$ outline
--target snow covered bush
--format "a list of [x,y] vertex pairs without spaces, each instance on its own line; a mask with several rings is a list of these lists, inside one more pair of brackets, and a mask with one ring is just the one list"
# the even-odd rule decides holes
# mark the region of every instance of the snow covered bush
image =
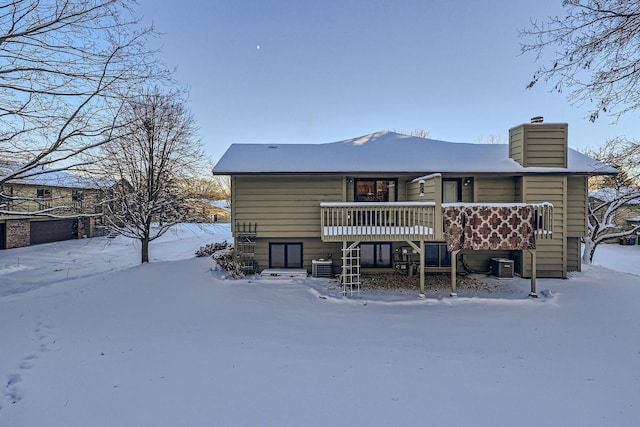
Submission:
[[233,246],[226,241],[216,243],[208,244],[199,248],[198,252],[197,250],[194,256],[199,257],[212,256],[216,252],[222,250],[227,249]]
[[241,264],[236,259],[233,246],[225,241],[219,243],[209,244],[200,248],[196,253],[196,257],[211,256],[220,268],[227,272],[232,277],[236,279],[244,277],[244,273]]

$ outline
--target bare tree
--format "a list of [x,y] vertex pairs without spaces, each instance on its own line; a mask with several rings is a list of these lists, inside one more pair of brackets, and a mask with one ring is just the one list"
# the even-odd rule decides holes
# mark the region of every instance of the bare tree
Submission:
[[430,138],[430,132],[422,128],[416,128],[409,132],[407,132],[399,130],[394,130],[394,132],[407,135],[423,138]]
[[507,144],[508,142],[507,138],[505,136],[496,134],[491,134],[486,138],[482,136],[478,138],[478,143],[485,144],[494,144],[492,145],[501,144]]
[[640,175],[638,168],[640,161],[640,144],[625,138],[614,138],[598,149],[588,149],[585,154],[618,169],[620,173],[616,176],[601,176],[590,178],[590,189],[594,190],[589,198],[588,209],[588,235],[584,239],[585,245],[582,260],[587,263],[591,264],[595,252],[598,245],[606,241],[635,234],[640,229],[640,225],[634,226],[625,226],[622,222],[621,214],[629,209],[631,203],[640,203],[640,189],[639,185]]
[[615,0],[563,0],[562,4],[566,11],[565,16],[553,16],[541,23],[533,22],[530,28],[521,31],[521,36],[533,40],[521,45],[522,52],[532,52],[536,54],[536,60],[541,60],[545,53],[551,53],[552,58],[537,70],[528,86],[530,89],[541,80],[554,82],[553,89],[558,92],[569,90],[568,98],[573,104],[595,103],[591,109],[590,120],[594,122],[602,111],[617,117],[640,107],[640,2],[636,0],[625,1]]
[[5,182],[53,171],[81,169],[87,161],[82,155],[102,144],[111,141],[123,122],[118,116],[130,88],[153,79],[165,79],[168,75],[157,62],[153,51],[147,49],[147,40],[154,34],[152,28],[141,28],[132,11],[133,0],[13,0],[0,4],[0,158],[11,159],[13,166],[0,172],[0,189]]
[[[223,178],[230,178],[227,176],[212,176],[203,174],[198,176],[193,176],[181,182],[179,187],[181,193],[185,198],[185,202],[189,208],[189,216],[185,219],[190,222],[207,222],[216,221],[229,217],[228,212],[230,195],[229,187],[225,185]],[[209,165],[203,167],[203,171],[210,171],[214,165],[208,161]]]
[[231,189],[231,180],[230,176],[226,175],[220,175],[218,176],[214,176],[214,179],[218,185],[220,190],[220,195],[222,196],[222,200],[225,200],[229,208],[232,208]]
[[116,185],[106,190],[110,197],[105,206],[105,219],[110,229],[125,236],[137,239],[141,242],[141,263],[149,262],[149,243],[162,235],[172,226],[184,220],[188,213],[188,207],[180,190],[180,183],[194,174],[194,166],[202,160],[200,144],[195,138],[196,127],[193,117],[185,106],[185,102],[178,92],[161,93],[157,88],[127,102],[120,120],[125,124],[119,128],[119,136],[110,143],[102,146],[104,154],[103,173],[115,180]]
[[212,200],[223,200],[224,198],[222,191],[218,183],[215,179],[206,177],[193,177],[182,183],[181,183],[184,193],[189,195],[192,198]]

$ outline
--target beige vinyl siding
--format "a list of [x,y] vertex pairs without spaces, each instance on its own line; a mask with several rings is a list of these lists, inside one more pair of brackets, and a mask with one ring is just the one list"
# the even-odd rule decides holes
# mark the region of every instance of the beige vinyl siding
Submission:
[[516,189],[516,179],[512,177],[496,178],[483,177],[475,179],[475,203],[509,203],[520,202]]
[[[465,203],[474,203],[474,178],[462,178],[461,181],[461,201]],[[464,184],[467,179],[471,181],[466,185]]]
[[[421,197],[420,194],[419,188],[420,186],[418,182],[410,182],[406,184],[406,200],[409,201],[420,201],[420,199],[423,199],[428,200],[426,196],[427,195]],[[425,186],[425,191],[426,189],[426,184]]]
[[581,243],[580,238],[574,237],[568,237],[567,240],[567,271],[581,271]]
[[407,183],[407,198],[406,196],[407,201],[426,202],[433,202],[441,198],[441,188],[442,178],[439,176],[435,176],[425,180],[424,187],[424,196],[420,196],[420,186],[419,182],[411,182]]
[[524,164],[524,128],[521,126],[509,129],[509,157],[521,164]]
[[255,259],[258,263],[259,271],[269,268],[269,243],[302,243],[303,268],[307,269],[311,274],[312,270],[312,260],[321,258],[325,259],[329,258],[333,260],[333,267],[335,272],[339,272],[341,264],[341,243],[329,243],[323,242],[319,239],[311,238],[273,238],[269,239],[256,239],[256,246]]
[[341,176],[324,176],[297,175],[293,176],[234,176],[233,181],[234,203],[232,207],[234,224],[251,223],[257,224],[257,234],[259,238],[271,237],[285,238],[320,237],[320,203],[324,201],[342,201],[345,178]]
[[481,273],[488,273],[490,270],[491,262],[491,258],[503,258],[510,259],[513,251],[475,251],[466,249],[461,251],[458,257],[458,263],[457,265],[458,271],[464,271],[464,267],[462,263],[462,259],[474,271]]
[[[536,242],[537,262],[537,277],[566,277],[567,266],[566,249],[566,231],[565,226],[566,210],[565,212],[567,180],[565,176],[523,176],[522,184],[524,203],[536,203],[549,202],[553,204],[554,208],[553,235],[552,239],[538,238]],[[523,276],[530,277],[531,273],[530,257],[526,254],[522,256]]]
[[587,177],[579,176],[575,176],[567,178],[567,237],[584,237],[587,233],[587,214],[588,194]]
[[347,202],[347,201],[351,202],[354,201],[355,193],[355,182],[354,178],[350,176],[346,178],[345,191],[346,197],[343,201]]
[[526,132],[525,148],[526,146],[526,167],[567,167],[567,124],[559,124],[557,125],[547,125],[543,127],[533,125],[525,126]]
[[236,177],[234,176],[230,176],[230,187],[231,209],[231,221],[232,233],[234,232],[234,228],[236,223],[235,217],[236,219],[235,210],[235,205],[237,198],[236,185],[237,187],[236,181]]
[[554,123],[550,124],[526,124],[510,129],[510,157],[517,161],[525,167],[567,167],[567,141],[568,125],[564,123]]
[[405,177],[398,177],[397,184],[397,201],[406,201],[407,187],[407,178]]

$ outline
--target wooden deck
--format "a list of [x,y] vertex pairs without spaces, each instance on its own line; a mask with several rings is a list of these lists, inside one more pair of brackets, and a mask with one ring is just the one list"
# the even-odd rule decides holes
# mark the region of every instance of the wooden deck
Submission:
[[342,241],[346,240],[355,241],[427,241],[436,240],[441,234],[442,214],[433,202],[400,202],[378,203],[360,202],[346,203],[342,202],[330,203],[321,203],[321,228],[323,241]]
[[323,241],[331,242],[358,241],[443,241],[443,208],[456,207],[460,208],[469,207],[529,206],[535,209],[535,233],[538,238],[551,238],[553,231],[553,207],[550,203],[532,204],[517,203],[507,204],[437,204],[433,202],[397,202],[379,203],[357,202],[322,202],[321,207],[321,237]]

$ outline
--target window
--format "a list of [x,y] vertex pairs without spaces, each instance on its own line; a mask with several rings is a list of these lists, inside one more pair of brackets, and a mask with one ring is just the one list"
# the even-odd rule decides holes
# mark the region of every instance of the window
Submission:
[[47,188],[37,188],[37,197],[39,204],[39,208],[42,209],[46,209],[51,207],[51,190]]
[[269,268],[302,268],[302,243],[269,243]]
[[77,211],[82,211],[83,207],[84,193],[82,190],[78,190],[74,189],[73,191],[72,189],[72,199],[74,207]]
[[451,254],[447,251],[446,244],[425,244],[425,265],[428,267],[451,267]]
[[37,191],[37,198],[40,199],[50,199],[51,197],[51,190],[46,188],[38,188]]
[[13,186],[9,185],[2,188],[0,185],[0,188],[2,195],[0,195],[0,207],[1,207],[7,210],[12,210],[13,208]]
[[397,186],[397,180],[381,179],[355,179],[354,200],[360,202],[382,202],[397,201],[397,194],[396,190]]
[[443,187],[442,194],[442,203],[456,203],[461,201],[461,190],[460,179],[443,179],[442,183]]
[[392,252],[391,243],[360,243],[360,254],[361,260],[360,262],[362,267],[383,268],[392,266],[392,258],[391,254]]
[[75,201],[83,201],[84,199],[84,195],[83,191],[74,189],[73,191],[72,189],[72,200]]

